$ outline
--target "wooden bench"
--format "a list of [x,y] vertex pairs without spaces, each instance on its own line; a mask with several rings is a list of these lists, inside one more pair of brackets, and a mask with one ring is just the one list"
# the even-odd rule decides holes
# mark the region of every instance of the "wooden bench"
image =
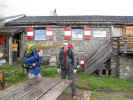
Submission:
[[0,74],[0,84],[2,89],[6,88],[5,87],[5,79],[4,72],[1,71]]

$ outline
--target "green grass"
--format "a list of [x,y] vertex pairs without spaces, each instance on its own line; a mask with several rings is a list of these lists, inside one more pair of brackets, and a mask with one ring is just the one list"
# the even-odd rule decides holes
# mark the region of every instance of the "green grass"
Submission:
[[100,89],[106,89],[114,91],[133,91],[133,81],[131,81],[120,79],[113,77],[109,76],[111,77],[105,76],[101,76],[101,77],[89,75],[84,73],[79,73],[79,80],[77,81],[77,85],[79,88],[86,89],[90,89],[94,91]]
[[[114,77],[110,77],[104,76],[100,77],[92,75],[89,75],[85,73],[81,72],[80,71],[77,75],[78,77],[76,78],[78,78],[76,82],[77,87],[83,89],[90,89],[94,91],[96,90],[103,89],[108,89],[114,91],[133,91],[133,81],[129,81],[121,79],[116,78]],[[0,67],[0,71],[5,71],[6,75],[6,81],[8,85],[12,85],[17,83],[20,82],[24,81],[28,79],[26,74],[23,71],[21,67],[17,66],[4,65],[3,67]],[[41,72],[44,77],[59,77],[59,74],[58,74],[55,66],[46,67],[42,66],[41,68]]]
[[[4,71],[5,73],[5,77],[6,75],[5,79],[7,86],[13,85],[18,83],[21,82],[22,82],[28,79],[27,74],[24,72],[23,71],[22,67],[14,65],[10,65],[6,64],[7,65],[0,66],[0,71]],[[56,67],[52,66],[46,67],[42,66],[41,69],[42,76],[47,77],[57,77],[58,75],[56,69]]]
[[0,66],[0,71],[4,71],[5,75],[5,80],[8,86],[11,85],[15,84],[19,82],[21,82],[27,79],[26,75],[23,71],[21,67],[19,66],[12,65],[12,66],[7,64],[6,65]]
[[55,66],[51,66],[47,67],[47,68],[43,66],[42,68],[41,66],[41,70],[42,76],[47,77],[57,77],[58,75],[57,71]]

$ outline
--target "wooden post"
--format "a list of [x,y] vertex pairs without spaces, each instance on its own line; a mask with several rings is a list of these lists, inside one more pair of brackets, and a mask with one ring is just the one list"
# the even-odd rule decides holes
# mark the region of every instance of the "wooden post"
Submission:
[[20,46],[21,50],[20,51],[20,58],[23,58],[24,54],[24,37],[23,39],[24,33],[21,33]]
[[9,58],[8,56],[9,60],[9,64],[12,65],[13,61],[12,63],[12,36],[9,36]]
[[118,37],[116,41],[117,41],[117,48],[116,61],[116,77],[119,77],[120,71],[119,73],[120,69],[120,42]]
[[121,35],[122,34],[114,33],[114,28],[115,27],[111,26],[112,38],[114,39],[113,42],[114,40],[117,44],[115,58],[116,64],[115,69],[115,73],[116,77],[119,77],[120,71],[120,40],[119,42]]

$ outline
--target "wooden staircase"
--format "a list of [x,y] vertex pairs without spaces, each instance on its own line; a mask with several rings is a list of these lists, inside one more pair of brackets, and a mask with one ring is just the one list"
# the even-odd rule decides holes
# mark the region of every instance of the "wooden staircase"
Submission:
[[[96,47],[93,51],[93,53],[92,51],[90,56],[90,52],[86,60],[86,69],[85,71],[90,74],[96,71],[97,70],[107,69],[105,67],[106,60],[107,62],[108,60],[113,58],[118,59],[117,57],[120,53],[133,54],[133,37],[125,36],[127,37],[113,38],[110,40],[106,40],[108,39],[102,40],[105,41],[101,44],[96,46]],[[108,64],[107,66],[109,66]],[[112,60],[111,61],[112,63]],[[116,64],[115,65],[116,67]]]
[[106,39],[105,39],[103,43],[104,44],[99,45],[97,49],[93,52],[91,56],[89,57],[88,58],[86,64],[87,62],[86,67],[86,72],[90,74],[97,70],[97,69],[100,70],[105,69],[105,65],[104,67],[105,62],[111,58],[112,48],[111,41]]

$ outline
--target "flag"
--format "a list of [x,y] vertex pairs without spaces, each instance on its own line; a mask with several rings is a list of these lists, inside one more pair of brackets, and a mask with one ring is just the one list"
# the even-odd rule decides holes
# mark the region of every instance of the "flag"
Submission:
[[92,37],[91,28],[88,26],[84,26],[84,37],[83,35],[84,40],[90,40]]
[[69,26],[65,27],[64,28],[64,40],[70,40],[72,36],[71,27]]

